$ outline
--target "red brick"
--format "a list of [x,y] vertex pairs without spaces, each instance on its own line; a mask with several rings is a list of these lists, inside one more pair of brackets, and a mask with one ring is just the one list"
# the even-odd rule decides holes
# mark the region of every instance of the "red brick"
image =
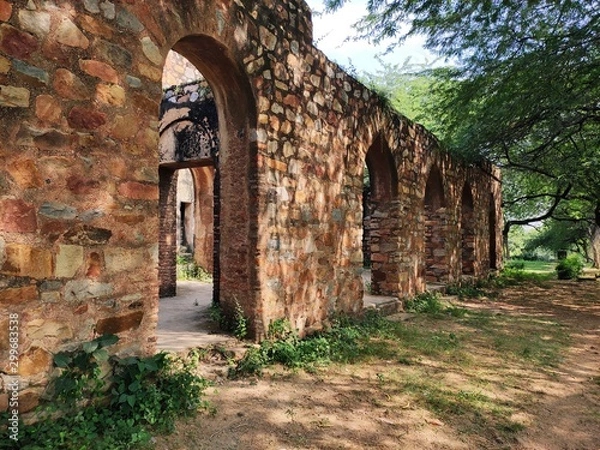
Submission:
[[101,112],[81,107],[75,106],[70,110],[68,117],[68,122],[71,127],[81,129],[93,130],[100,127],[106,123],[106,114]]
[[137,311],[121,316],[109,317],[98,320],[96,324],[96,333],[101,335],[106,334],[116,334],[131,329],[139,327],[143,317],[144,313],[143,311]]
[[76,175],[71,175],[67,180],[67,188],[72,192],[76,194],[89,194],[93,189],[97,188],[99,184],[97,180],[93,180],[88,178]]
[[31,233],[36,231],[37,227],[37,221],[34,206],[26,203],[20,199],[5,199],[0,201],[0,231],[26,233]]

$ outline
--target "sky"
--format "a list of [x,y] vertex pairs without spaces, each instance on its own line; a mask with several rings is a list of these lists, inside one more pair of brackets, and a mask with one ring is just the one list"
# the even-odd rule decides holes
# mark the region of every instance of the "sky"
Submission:
[[359,73],[364,72],[374,73],[381,66],[377,59],[378,54],[386,63],[403,64],[409,57],[412,64],[421,64],[434,62],[435,58],[432,54],[423,48],[424,38],[420,37],[414,37],[409,39],[400,47],[388,54],[382,55],[388,47],[386,43],[376,46],[366,40],[352,41],[345,41],[349,37],[355,36],[356,32],[352,27],[366,12],[366,0],[351,0],[339,10],[334,13],[328,13],[318,14],[325,10],[322,0],[305,0],[313,12],[313,34],[315,46],[322,51],[332,60],[346,68],[354,66]]

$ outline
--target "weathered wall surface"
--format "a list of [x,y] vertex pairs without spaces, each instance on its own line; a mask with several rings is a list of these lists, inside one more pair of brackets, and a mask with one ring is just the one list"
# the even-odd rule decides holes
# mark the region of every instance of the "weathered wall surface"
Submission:
[[[0,1],[0,288],[1,326],[0,361],[7,362],[6,319],[9,313],[18,314],[20,326],[20,369],[23,411],[34,406],[51,366],[52,354],[104,333],[120,334],[118,351],[136,354],[154,352],[158,294],[159,190],[158,114],[164,58],[172,47],[192,62],[205,76],[215,94],[220,130],[220,300],[227,311],[239,303],[251,320],[251,333],[260,339],[273,319],[286,317],[302,332],[321,327],[331,312],[356,312],[362,307],[361,252],[363,168],[370,147],[385,145],[397,179],[396,194],[382,199],[380,217],[386,241],[377,253],[380,290],[402,296],[424,290],[424,191],[432,166],[441,172],[446,202],[444,248],[447,280],[461,277],[461,198],[466,181],[473,193],[475,277],[502,263],[498,232],[492,247],[489,240],[501,220],[499,184],[479,168],[462,166],[437,150],[436,140],[420,127],[384,109],[375,95],[350,77],[313,47],[310,14],[305,4],[292,1],[107,1]],[[160,168],[167,172],[185,163]]]

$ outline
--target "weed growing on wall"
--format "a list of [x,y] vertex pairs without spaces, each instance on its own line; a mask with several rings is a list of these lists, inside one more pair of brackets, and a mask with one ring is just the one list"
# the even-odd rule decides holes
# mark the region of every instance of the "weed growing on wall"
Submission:
[[213,301],[209,310],[209,316],[213,322],[217,323],[222,330],[232,333],[237,339],[244,339],[248,333],[248,319],[245,315],[243,309],[236,299],[235,304],[234,313],[232,318],[227,317],[224,313],[220,304],[220,303]]
[[[185,358],[163,353],[144,358],[134,357],[110,357],[107,348],[119,341],[115,335],[105,335],[84,344],[74,351],[57,353],[54,358],[54,365],[60,374],[50,382],[48,390],[48,401],[35,411],[38,421],[30,426],[21,426],[22,434],[15,448],[37,450],[46,449],[83,450],[113,450],[142,448],[151,441],[152,433],[172,431],[176,417],[194,414],[200,408],[209,406],[202,399],[202,394],[208,385],[207,381],[196,375],[195,371],[198,361],[198,355],[192,352]],[[5,444],[9,440],[1,438]]]

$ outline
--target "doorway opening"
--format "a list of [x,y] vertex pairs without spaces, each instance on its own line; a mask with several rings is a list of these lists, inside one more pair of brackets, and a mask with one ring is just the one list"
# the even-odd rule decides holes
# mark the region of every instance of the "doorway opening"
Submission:
[[[197,35],[184,38],[177,43],[167,57],[163,71],[163,88],[159,124],[159,197],[160,219],[159,252],[159,316],[158,343],[160,348],[176,348],[197,346],[214,340],[217,325],[209,320],[211,305],[218,305],[225,317],[238,306],[249,313],[255,306],[256,281],[255,270],[250,264],[256,242],[257,211],[250,209],[249,199],[254,197],[256,167],[252,163],[256,150],[250,140],[250,129],[255,120],[254,107],[248,80],[226,56],[223,46],[210,37]],[[171,342],[165,342],[165,333],[170,334]],[[181,304],[182,296],[186,303],[185,308]],[[222,340],[229,336],[215,336]]]

